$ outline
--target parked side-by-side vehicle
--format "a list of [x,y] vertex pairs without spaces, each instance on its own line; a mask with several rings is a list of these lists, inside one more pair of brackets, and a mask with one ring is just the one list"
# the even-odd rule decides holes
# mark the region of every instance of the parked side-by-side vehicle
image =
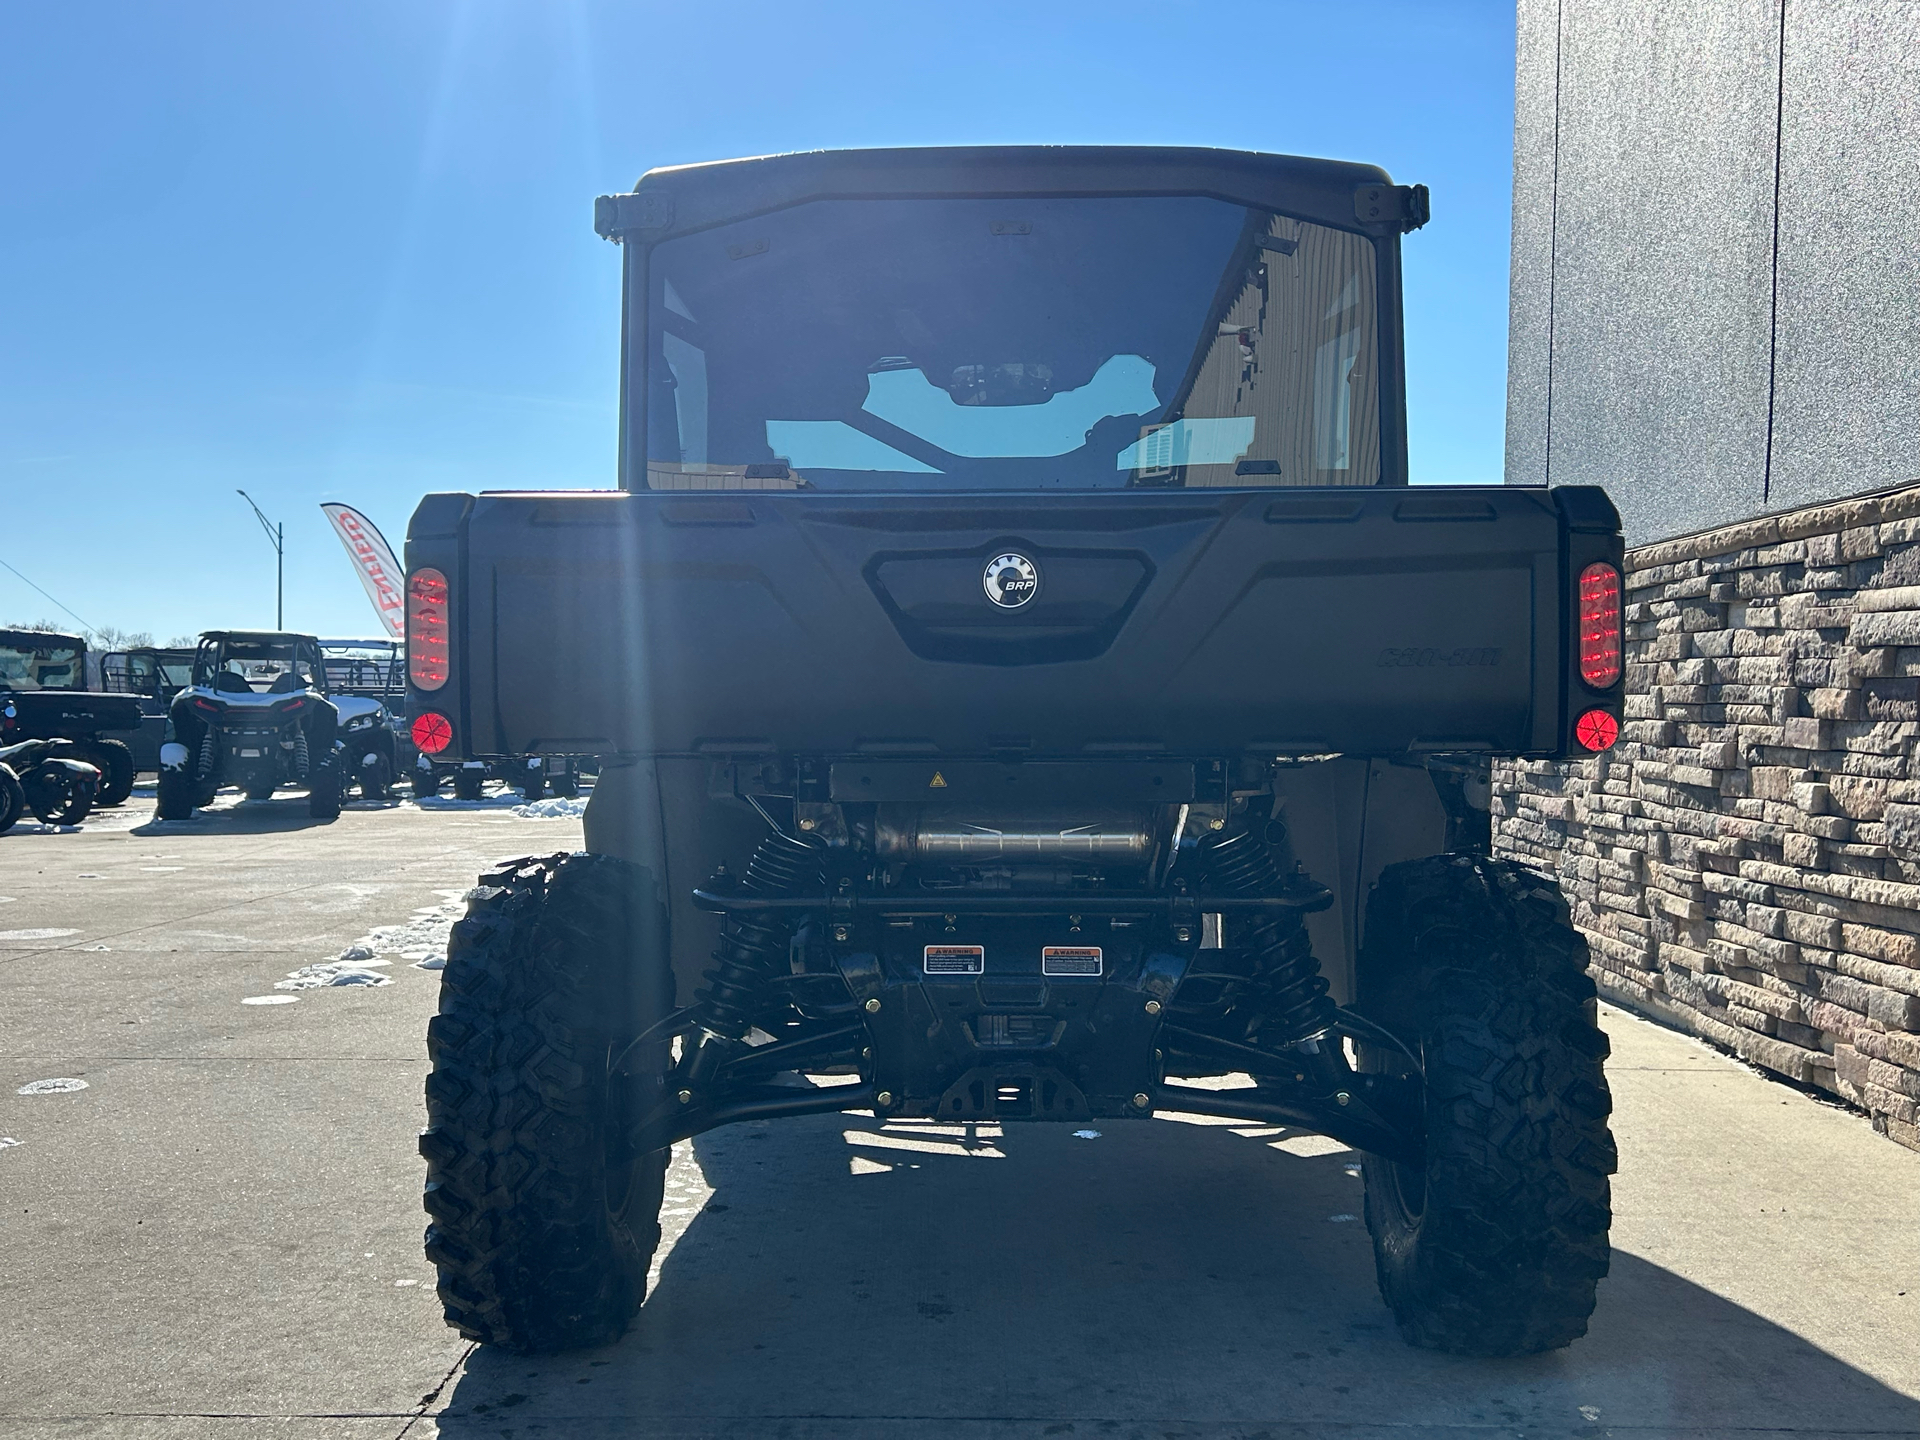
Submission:
[[209,804],[221,785],[239,786],[249,798],[266,798],[284,786],[305,786],[312,817],[331,820],[339,814],[343,782],[339,751],[340,711],[326,693],[319,641],[313,636],[281,632],[213,631],[201,635],[187,686],[175,695],[171,708],[172,739],[161,749],[157,811],[160,820],[186,819],[195,808]]
[[190,682],[194,650],[190,647],[166,647],[140,646],[101,655],[102,688],[109,693],[133,696],[141,713],[140,729],[126,734],[136,772],[153,773],[159,769],[159,750],[168,738],[168,716],[173,697]]
[[[1057,147],[820,153],[657,170],[596,208],[625,281],[619,490],[429,495],[408,534],[409,715],[450,757],[587,752],[606,757],[585,815],[585,852],[509,861],[483,875],[454,934],[428,1041],[427,1242],[448,1321],[478,1341],[537,1352],[617,1337],[643,1298],[672,1143],[720,1125],[861,1108],[886,1121],[1104,1123],[1186,1111],[1320,1133],[1363,1153],[1366,1218],[1384,1299],[1414,1344],[1489,1356],[1546,1351],[1583,1334],[1609,1254],[1609,1099],[1586,950],[1553,878],[1488,855],[1488,759],[1589,756],[1614,742],[1622,706],[1621,530],[1613,505],[1595,488],[1412,486],[1407,457],[1399,242],[1427,219],[1426,193],[1364,165],[1212,150]],[[1062,1236],[1103,1222],[1097,1203],[1051,1215]]]

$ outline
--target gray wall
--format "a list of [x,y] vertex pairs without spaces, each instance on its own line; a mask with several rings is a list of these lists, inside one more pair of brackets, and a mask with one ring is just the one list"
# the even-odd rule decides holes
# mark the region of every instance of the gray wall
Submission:
[[1516,73],[1515,177],[1506,481],[1603,484],[1620,504],[1632,544],[1920,478],[1920,0],[1520,0]]

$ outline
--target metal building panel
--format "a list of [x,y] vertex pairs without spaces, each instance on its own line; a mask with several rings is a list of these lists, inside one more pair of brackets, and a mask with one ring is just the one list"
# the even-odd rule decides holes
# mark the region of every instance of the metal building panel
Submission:
[[1907,0],[1795,0],[1787,9],[1782,125],[1779,303],[1771,485],[1767,509],[1786,508],[1920,479],[1920,245],[1914,237],[1914,197],[1920,194],[1920,7]]
[[1672,6],[1653,0],[1565,0],[1561,16],[1558,196],[1548,471],[1553,484],[1604,484],[1622,509],[1629,544],[1736,520],[1761,508],[1766,438],[1778,10],[1767,0]]
[[1555,108],[1557,104],[1557,43],[1559,0],[1519,0],[1517,11],[1514,160],[1505,476],[1507,484],[1537,485],[1546,483],[1546,435],[1554,180]]

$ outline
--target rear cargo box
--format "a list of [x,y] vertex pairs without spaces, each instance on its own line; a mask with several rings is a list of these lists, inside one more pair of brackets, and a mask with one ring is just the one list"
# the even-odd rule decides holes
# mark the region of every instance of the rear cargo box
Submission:
[[[467,743],[475,752],[1049,756],[1470,750],[1549,754],[1564,744],[1566,512],[1598,491],[1400,488],[1333,491],[1187,491],[966,497],[591,492],[430,497],[416,518],[409,564],[440,564],[455,580],[456,677]],[[984,589],[988,562],[1011,553],[1031,560],[1038,592],[1017,610],[991,604]]]

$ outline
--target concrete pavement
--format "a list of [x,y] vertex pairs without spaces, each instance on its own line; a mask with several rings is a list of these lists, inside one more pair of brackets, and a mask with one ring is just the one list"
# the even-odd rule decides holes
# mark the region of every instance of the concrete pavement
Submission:
[[[604,1351],[537,1362],[469,1347],[442,1325],[419,1244],[422,1039],[438,978],[395,955],[389,986],[303,990],[291,1004],[242,1005],[380,927],[415,923],[414,942],[492,859],[578,845],[577,821],[521,819],[504,807],[362,810],[313,827],[295,799],[237,806],[179,826],[149,825],[150,799],[83,831],[0,836],[0,1140],[0,1241],[0,1437],[697,1437],[1095,1436],[1132,1437],[1801,1436],[1920,1435],[1920,1158],[1873,1135],[1860,1118],[1767,1081],[1687,1039],[1611,1012],[1619,1147],[1614,1264],[1590,1335],[1567,1351],[1523,1362],[1469,1362],[1406,1349],[1376,1294],[1351,1155],[1320,1140],[1239,1124],[1104,1121],[1090,1140],[1057,1127],[946,1128],[834,1116],[717,1131],[677,1150],[657,1288],[625,1341]],[[84,1078],[84,1090],[20,1096],[22,1085]]]

